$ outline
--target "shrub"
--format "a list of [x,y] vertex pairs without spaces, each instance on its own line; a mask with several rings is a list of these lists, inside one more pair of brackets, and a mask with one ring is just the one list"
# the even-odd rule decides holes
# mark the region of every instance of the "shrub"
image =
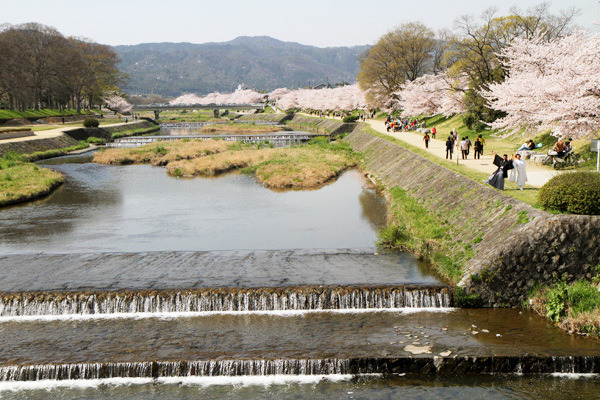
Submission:
[[345,117],[344,117],[342,121],[345,123],[351,123],[356,122],[359,118],[359,116],[357,115],[350,115]]
[[95,118],[85,118],[83,122],[83,126],[86,128],[97,128],[99,125],[99,121]]
[[545,208],[562,212],[577,214],[596,215],[600,214],[600,174],[593,172],[586,172],[582,171],[559,175],[554,177],[541,188],[539,194],[539,202],[541,206]]

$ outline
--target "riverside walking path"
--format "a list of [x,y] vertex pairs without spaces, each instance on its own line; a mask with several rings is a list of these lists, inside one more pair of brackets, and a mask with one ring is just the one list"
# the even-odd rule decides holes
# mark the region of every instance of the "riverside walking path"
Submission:
[[[387,132],[384,121],[374,120],[367,120],[366,123],[379,132],[386,134],[411,145],[421,148],[445,161],[445,143],[450,131],[442,131],[437,133],[437,139],[430,139],[429,148],[425,150],[425,145],[422,133],[410,131],[408,132]],[[471,169],[490,174],[495,171],[497,167],[493,163],[492,149],[488,144],[484,149],[484,155],[479,159],[473,159],[474,152],[472,148],[468,159],[464,160],[461,157],[461,153],[455,146],[452,161],[456,164],[456,158],[459,157],[459,164],[465,165]],[[548,168],[550,167],[537,165],[527,160],[527,174],[528,180],[526,186],[541,187],[559,172]],[[475,136],[470,140],[474,142]]]

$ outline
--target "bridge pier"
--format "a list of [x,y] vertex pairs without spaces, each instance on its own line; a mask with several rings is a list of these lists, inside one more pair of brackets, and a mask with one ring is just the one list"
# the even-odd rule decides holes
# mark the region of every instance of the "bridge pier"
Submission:
[[214,108],[213,113],[214,118],[218,118],[219,116],[219,109],[215,109]]
[[155,120],[159,120],[160,111],[162,110],[153,110],[154,112]]

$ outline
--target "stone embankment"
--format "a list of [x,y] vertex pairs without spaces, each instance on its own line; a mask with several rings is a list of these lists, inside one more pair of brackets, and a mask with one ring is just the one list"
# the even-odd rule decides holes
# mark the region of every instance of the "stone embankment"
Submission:
[[65,131],[62,135],[55,137],[37,139],[37,140],[18,141],[5,143],[0,143],[0,156],[11,151],[20,154],[29,154],[37,152],[64,148],[77,145],[80,140],[85,140],[91,137],[97,137],[109,140],[111,139],[112,134],[133,129],[147,128],[148,132],[156,130],[156,126],[150,122],[146,121],[134,122],[129,124],[96,128],[82,128]]
[[409,151],[396,144],[369,134],[355,128],[346,139],[354,149],[364,154],[366,169],[388,188],[398,187],[405,190],[439,219],[440,223],[449,226],[453,241],[450,252],[468,248],[473,250],[474,255],[466,266],[466,272],[459,284],[468,293],[478,294],[486,306],[518,306],[525,300],[529,291],[536,285],[552,283],[559,279],[570,281],[585,278],[591,278],[600,262],[600,248],[597,244],[600,236],[600,216],[552,215],[521,202],[485,185],[478,183]]
[[338,120],[322,119],[295,114],[249,114],[241,117],[240,120],[246,120],[251,121],[255,120],[260,121],[270,121],[288,125],[292,127],[296,130],[308,130],[319,133],[325,133],[333,136],[351,132],[359,125],[355,123],[344,123]]

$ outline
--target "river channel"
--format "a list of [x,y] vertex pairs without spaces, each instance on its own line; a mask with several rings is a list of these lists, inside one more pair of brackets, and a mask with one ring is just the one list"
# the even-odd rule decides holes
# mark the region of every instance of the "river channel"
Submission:
[[251,175],[231,174],[217,178],[177,179],[168,176],[163,168],[146,165],[122,166],[109,166],[91,163],[90,155],[49,160],[42,164],[66,175],[66,183],[48,198],[32,204],[0,210],[0,253],[113,251],[122,252],[173,250],[188,251],[211,250],[337,248],[373,248],[377,229],[385,223],[385,200],[367,185],[365,178],[356,170],[348,171],[335,182],[318,190],[275,192],[259,185]]
[[113,166],[94,164],[86,154],[52,159],[39,164],[64,173],[67,182],[49,197],[32,203],[0,210],[0,398],[31,399],[89,398],[208,399],[314,398],[318,399],[461,398],[519,399],[592,398],[599,392],[600,348],[596,342],[560,331],[538,315],[514,309],[467,310],[453,307],[452,291],[431,274],[427,266],[407,253],[383,252],[375,246],[377,230],[386,223],[386,202],[357,169],[344,172],[336,181],[315,190],[275,192],[259,185],[251,175],[229,174],[214,178],[181,179],[168,176],[164,168],[145,165]]

